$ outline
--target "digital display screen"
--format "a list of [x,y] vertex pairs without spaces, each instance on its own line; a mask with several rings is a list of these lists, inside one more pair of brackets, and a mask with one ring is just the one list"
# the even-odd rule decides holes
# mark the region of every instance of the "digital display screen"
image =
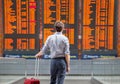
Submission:
[[[77,49],[77,43],[76,45],[75,35],[77,31],[76,32],[75,21],[75,0],[35,0],[4,0],[4,50],[7,55],[7,53],[14,54],[18,54],[19,51],[25,54],[29,53],[30,54],[35,54],[44,44],[48,36],[55,33],[54,28],[54,23],[59,20],[63,22],[65,25],[65,29],[63,33],[64,35],[68,37],[72,49]],[[37,51],[35,52],[30,52],[32,51]],[[77,50],[76,51],[75,55],[76,53],[77,55]]]
[[107,54],[112,55],[110,56],[115,56],[116,52],[115,51],[116,47],[114,46],[116,42],[113,40],[116,40],[115,36],[114,17],[115,5],[114,7],[115,0],[64,0],[3,0],[4,13],[3,21],[4,19],[4,42],[3,40],[4,46],[3,44],[5,54],[23,54],[26,58],[27,54],[31,55],[35,55],[43,46],[48,36],[55,33],[54,27],[54,23],[57,21],[62,21],[65,25],[65,29],[63,33],[64,35],[68,37],[70,44],[71,58],[77,58],[77,57],[81,58],[82,55],[87,56],[92,56],[92,53],[95,57],[96,56],[101,54],[107,56]]
[[[40,40],[37,40],[38,37],[36,37],[38,33],[36,31],[40,29],[38,27],[38,29],[36,28],[37,24],[36,24],[38,20],[36,17],[36,14],[38,10],[37,9],[37,4],[36,6],[37,1],[35,0],[4,0],[4,50],[6,51],[10,51],[12,52],[13,50],[13,53],[17,53],[19,51],[25,52],[26,51],[36,50],[36,42]],[[38,43],[37,45],[39,45]]]
[[83,14],[83,37],[82,44],[83,42],[82,46],[83,44],[83,50],[92,50],[90,49],[97,50],[113,50],[114,48],[114,43],[113,45],[114,37],[114,0],[84,0],[83,11],[84,9]]
[[[118,7],[117,12],[118,10],[117,15],[118,13],[117,17],[118,21],[117,19],[117,27],[118,29],[117,34],[118,32],[117,41],[117,49],[118,53],[117,51],[118,57],[120,57],[120,22],[119,24],[120,20],[120,16],[119,18],[120,14],[120,5],[118,5]],[[118,0],[118,4],[120,4],[120,0]]]
[[[75,21],[75,0],[44,0],[44,27],[45,25],[44,30],[44,34],[45,32],[44,37],[44,42],[48,36],[52,34],[52,33],[49,32],[52,32],[54,25],[55,22],[58,21],[62,21],[65,25],[65,32],[64,34],[69,38],[70,42],[70,44],[73,44],[74,46],[74,35],[75,25],[74,27]],[[49,33],[47,33],[48,31]]]
[[[0,56],[2,56],[3,50],[3,20],[2,19],[3,15],[3,11],[2,7],[0,7]],[[2,5],[2,0],[0,2],[0,6],[3,6]]]

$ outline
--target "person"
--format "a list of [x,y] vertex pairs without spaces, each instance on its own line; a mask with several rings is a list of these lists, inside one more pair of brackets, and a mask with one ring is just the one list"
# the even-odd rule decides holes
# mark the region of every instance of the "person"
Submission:
[[50,76],[51,74],[50,80],[50,84],[64,84],[64,80],[65,78],[66,72],[69,72],[70,70],[70,58],[69,41],[67,37],[62,34],[62,33],[64,29],[64,24],[60,21],[56,21],[54,25],[54,27],[56,31],[53,35],[48,36],[48,37],[43,47],[40,52],[39,51],[36,55],[35,54],[36,58],[41,58],[44,53],[45,55],[45,53],[49,48],[50,52],[51,61],[50,68]]

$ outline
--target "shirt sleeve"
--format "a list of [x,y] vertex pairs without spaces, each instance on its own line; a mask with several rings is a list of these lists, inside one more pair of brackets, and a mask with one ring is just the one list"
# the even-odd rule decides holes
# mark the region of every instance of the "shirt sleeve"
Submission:
[[65,54],[69,54],[70,56],[70,46],[68,38],[66,38],[65,41]]
[[41,50],[44,55],[45,53],[49,48],[49,41],[50,37],[48,37],[42,49]]

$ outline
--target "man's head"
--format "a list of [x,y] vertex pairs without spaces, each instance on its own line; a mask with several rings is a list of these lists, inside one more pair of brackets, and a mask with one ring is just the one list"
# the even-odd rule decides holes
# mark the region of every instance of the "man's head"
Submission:
[[55,28],[57,32],[59,32],[63,31],[64,27],[64,24],[60,21],[56,21],[54,25]]

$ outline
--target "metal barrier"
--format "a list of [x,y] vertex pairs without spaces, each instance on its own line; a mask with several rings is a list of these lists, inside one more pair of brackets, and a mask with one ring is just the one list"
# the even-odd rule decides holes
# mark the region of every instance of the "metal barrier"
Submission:
[[16,74],[14,75],[22,74],[26,74],[26,68],[27,70],[26,63],[26,59],[22,58],[8,58],[0,57],[0,74]]
[[[24,82],[26,71],[26,67],[27,69],[26,64],[26,59],[22,58],[6,58],[0,57],[0,84],[23,84]],[[19,74],[25,74],[23,76],[17,75]],[[9,75],[10,73],[12,75]],[[9,74],[7,74],[8,72]]]
[[[72,75],[76,76],[77,76],[78,80],[82,79],[84,80],[88,80],[92,79],[92,84],[119,84],[120,82],[120,58],[97,58],[99,59],[85,60],[71,60],[71,71],[68,75],[69,78],[71,74]],[[34,64],[35,60],[28,60],[21,58],[0,58],[0,75],[4,74],[7,75],[24,75],[26,72],[26,68],[28,72],[28,76],[30,74],[34,74]],[[50,60],[41,60],[40,63],[41,68],[40,69],[40,75],[49,75],[49,64]],[[72,77],[74,76],[71,76],[71,78]],[[26,66],[27,64],[27,68]]]
[[92,77],[100,81],[104,84],[120,84],[120,58],[100,58],[96,59],[93,59],[92,62]]

